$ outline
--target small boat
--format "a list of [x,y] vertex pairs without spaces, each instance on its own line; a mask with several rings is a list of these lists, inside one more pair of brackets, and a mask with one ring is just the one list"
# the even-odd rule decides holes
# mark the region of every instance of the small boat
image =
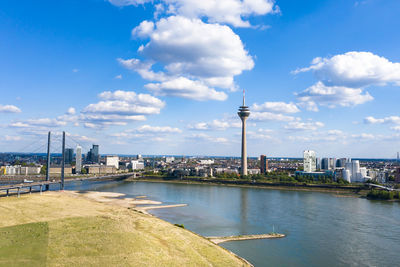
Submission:
[[30,180],[24,179],[24,183],[33,183],[33,180]]

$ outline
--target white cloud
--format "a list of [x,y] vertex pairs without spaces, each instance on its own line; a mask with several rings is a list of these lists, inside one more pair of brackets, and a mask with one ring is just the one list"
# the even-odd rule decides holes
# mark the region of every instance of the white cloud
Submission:
[[241,126],[241,122],[237,120],[237,121],[217,120],[217,119],[210,122],[201,122],[189,125],[188,126],[189,129],[196,130],[225,130],[229,128],[240,128]]
[[153,1],[151,0],[108,0],[111,4],[122,7],[123,6],[127,6],[132,5],[136,6],[140,4],[144,4]]
[[19,113],[22,111],[19,108],[13,105],[0,105],[0,113]]
[[360,134],[354,134],[350,136],[353,138],[359,140],[372,140],[377,138],[376,136],[372,134],[362,133]]
[[366,124],[380,124],[387,123],[400,124],[400,116],[390,116],[382,118],[375,118],[371,116],[369,116],[365,118],[364,121]]
[[258,121],[284,121],[289,122],[287,121],[292,121],[296,120],[296,118],[292,116],[282,115],[284,114],[279,114],[268,112],[252,112],[249,118],[249,120]]
[[157,98],[147,94],[137,94],[132,91],[123,91],[119,90],[114,92],[108,91],[99,94],[99,97],[104,100],[94,104],[90,104],[83,109],[80,119],[84,124],[85,127],[90,128],[100,128],[104,126],[117,125],[125,125],[130,121],[141,121],[146,120],[146,115],[159,114],[161,109],[165,106],[164,102]]
[[267,112],[287,113],[295,113],[300,112],[300,111],[297,106],[293,103],[277,102],[266,102],[260,105],[256,104],[256,103],[252,105],[252,110],[256,111]]
[[74,115],[76,112],[75,108],[71,107],[67,110],[67,114],[70,115]]
[[161,100],[148,94],[136,94],[135,92],[131,91],[124,91],[118,90],[113,92],[109,91],[102,92],[99,96],[102,99],[112,101],[123,101],[129,103],[144,106],[162,108],[165,106],[165,103]]
[[390,128],[393,130],[396,131],[400,131],[400,126],[395,126]]
[[253,131],[249,131],[247,132],[247,136],[249,139],[262,140],[275,140],[275,138],[270,135],[264,133],[259,131],[255,132]]
[[316,77],[326,85],[335,86],[341,86],[345,87],[358,88],[373,85],[377,85],[381,86],[389,84],[394,84],[400,87],[400,63],[394,63],[383,57],[378,56],[370,52],[347,52],[347,53],[334,56],[330,58],[314,58],[310,67],[302,68],[293,72],[296,73],[312,71]]
[[54,127],[65,126],[66,124],[66,122],[64,121],[60,121],[56,119],[46,118],[39,118],[37,119],[30,119],[23,121],[14,122],[9,125],[10,127],[19,128],[23,128],[42,127]]
[[[118,59],[121,65],[136,72],[144,79],[158,83],[150,83],[145,87],[163,95],[170,95],[199,100],[225,100],[228,96],[223,92],[216,91],[213,87],[236,90],[236,86],[233,78],[246,70],[250,70],[255,66],[252,58],[245,49],[240,37],[227,26],[216,24],[208,24],[199,19],[191,19],[180,16],[171,16],[161,19],[155,23],[147,21],[143,22],[131,32],[135,37],[150,38],[146,45],[141,45],[138,51],[145,59],[144,61],[134,58],[130,59]],[[162,70],[157,72],[153,71],[153,65]]]
[[301,102],[297,105],[304,107],[309,110],[314,111],[318,111],[318,105],[322,106],[326,106],[332,108],[339,106],[347,107],[351,106],[355,106],[373,100],[373,97],[367,92],[365,92],[361,89],[357,89],[339,86],[327,86],[320,81],[315,84],[302,92],[296,94],[298,99]]
[[229,143],[229,140],[227,138],[223,137],[213,137],[203,133],[198,133],[200,134],[193,134],[190,136],[186,138],[191,139],[204,141],[216,143],[221,144],[225,144]]
[[169,126],[157,126],[143,125],[136,129],[137,132],[144,133],[179,133],[183,132],[178,128],[174,128]]
[[184,98],[193,99],[198,101],[213,100],[223,101],[227,99],[226,93],[218,91],[205,85],[199,81],[194,81],[183,77],[179,77],[165,82],[159,83],[152,83],[145,85],[146,88],[154,93],[154,94],[159,95],[175,96]]
[[22,137],[18,136],[12,136],[6,135],[4,138],[5,141],[18,141],[22,140]]
[[122,80],[121,79],[123,78],[122,74],[118,74],[120,75],[116,75],[115,78],[116,79]]
[[71,71],[75,73],[79,72],[79,69],[76,69],[76,68]]
[[290,122],[285,126],[283,127],[287,130],[300,131],[306,131],[311,130],[309,131],[314,131],[324,126],[325,125],[321,122],[303,122],[298,121],[294,122]]
[[[225,23],[230,24],[236,27],[250,27],[249,21],[244,19],[251,16],[262,15],[279,12],[279,7],[274,5],[276,1],[270,0],[201,0],[203,1],[195,0],[160,0],[161,4],[156,4],[156,17],[161,12],[165,10],[171,14],[175,14],[191,18],[201,18],[205,17],[208,18],[208,22],[215,23]],[[150,0],[109,0],[109,2],[117,6],[123,6],[143,4],[149,2],[154,2]]]

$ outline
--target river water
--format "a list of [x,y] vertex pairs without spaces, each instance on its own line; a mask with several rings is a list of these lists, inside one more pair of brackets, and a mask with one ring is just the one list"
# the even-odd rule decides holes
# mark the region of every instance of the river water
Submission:
[[149,211],[154,215],[169,222],[183,224],[188,229],[205,236],[221,236],[245,234],[259,234],[272,232],[285,233],[287,237],[280,239],[253,240],[222,243],[222,246],[245,258],[256,266],[400,266],[400,204],[349,197],[340,197],[327,193],[277,190],[209,185],[139,182],[71,182],[66,185],[66,190],[91,190],[123,193],[130,197],[144,195],[153,200],[161,201],[165,204],[178,204],[185,203],[189,206]]

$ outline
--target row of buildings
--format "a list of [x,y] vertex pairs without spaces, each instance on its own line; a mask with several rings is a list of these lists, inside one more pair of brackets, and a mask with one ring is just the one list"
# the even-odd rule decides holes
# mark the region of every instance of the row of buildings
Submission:
[[359,182],[364,182],[370,180],[374,180],[381,183],[385,183],[388,179],[389,173],[386,169],[369,169],[360,166],[360,161],[346,158],[338,158],[340,159],[332,158],[317,158],[315,151],[309,150],[305,150],[303,153],[303,166],[304,170],[301,172],[297,172],[298,174],[315,176],[316,177],[324,175],[332,176],[336,179],[340,178],[350,183]]

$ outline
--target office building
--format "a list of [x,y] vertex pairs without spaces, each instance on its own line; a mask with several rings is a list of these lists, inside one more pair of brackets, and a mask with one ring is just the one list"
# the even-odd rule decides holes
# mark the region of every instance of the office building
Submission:
[[268,160],[266,156],[267,155],[261,155],[260,158],[260,173],[263,174],[267,173],[268,169]]
[[303,160],[304,172],[315,172],[316,170],[316,155],[314,151],[310,150],[305,150],[303,154]]
[[86,161],[93,163],[100,163],[99,150],[99,145],[94,145],[94,143],[92,147],[87,154],[87,156]]
[[322,158],[321,161],[321,170],[329,170],[329,158]]
[[67,164],[71,164],[73,160],[74,150],[75,149],[70,148],[66,148],[65,151],[65,163]]

